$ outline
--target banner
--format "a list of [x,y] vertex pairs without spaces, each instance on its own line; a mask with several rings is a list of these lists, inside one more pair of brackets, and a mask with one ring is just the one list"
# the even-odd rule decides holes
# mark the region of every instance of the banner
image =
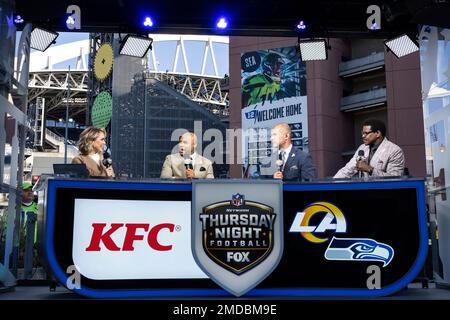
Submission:
[[72,248],[72,257],[77,270],[84,276],[90,279],[101,280],[146,279],[194,279],[207,277],[197,266],[191,254],[190,245],[191,240],[190,206],[190,201],[155,201],[107,199],[88,199],[76,198],[74,208],[74,222]]
[[294,146],[308,152],[306,77],[306,65],[301,60],[295,46],[268,50],[262,50],[244,53],[241,57],[242,118],[243,140],[243,158],[245,164],[259,164],[263,158],[270,157],[271,153],[270,131],[272,127],[279,123],[288,123],[292,130],[292,142]]
[[61,284],[84,296],[100,298],[177,297],[225,297],[230,293],[237,296],[256,297],[345,296],[361,297],[389,295],[403,288],[415,279],[422,269],[427,256],[428,234],[425,205],[425,185],[423,179],[391,180],[364,182],[328,182],[309,184],[283,184],[277,180],[196,180],[192,184],[101,180],[50,179],[46,192],[40,192],[40,202],[46,205],[45,221],[39,218],[40,227],[39,240],[44,251],[40,251],[42,262]]

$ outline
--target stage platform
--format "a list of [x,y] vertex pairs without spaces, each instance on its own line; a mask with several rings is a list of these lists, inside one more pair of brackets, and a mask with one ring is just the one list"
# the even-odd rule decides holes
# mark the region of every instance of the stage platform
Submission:
[[[450,290],[436,288],[432,282],[428,288],[422,288],[421,283],[411,283],[408,288],[390,296],[373,298],[360,298],[326,297],[301,297],[293,299],[295,300],[450,300]],[[2,293],[0,295],[0,301],[3,300],[92,300],[72,292],[61,286],[56,287],[55,291],[50,291],[49,286],[17,286],[14,291]],[[132,299],[135,300],[207,300],[212,299],[207,297],[190,298],[182,297],[173,297],[167,298]],[[240,298],[231,297],[229,298],[222,298],[217,300],[249,300],[244,297]],[[268,299],[277,301],[277,297],[267,297],[259,299],[252,297],[251,300],[263,300]],[[286,300],[290,298],[284,297],[279,300]]]

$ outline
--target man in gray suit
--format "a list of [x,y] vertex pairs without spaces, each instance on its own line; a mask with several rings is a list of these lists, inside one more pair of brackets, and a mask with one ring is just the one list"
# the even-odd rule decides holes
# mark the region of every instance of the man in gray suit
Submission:
[[382,121],[375,119],[369,119],[364,122],[361,134],[363,140],[363,144],[359,146],[351,160],[335,174],[334,178],[349,178],[359,173],[365,177],[372,176],[402,176],[405,168],[405,159],[402,149],[397,145],[391,142],[385,137],[386,131],[386,127]]
[[201,179],[210,178],[214,178],[212,162],[206,158],[200,155],[196,152],[197,144],[197,138],[195,134],[190,132],[187,132],[181,136],[178,146],[180,153],[168,155],[164,162],[161,173],[161,178],[179,178],[190,179],[197,178]]

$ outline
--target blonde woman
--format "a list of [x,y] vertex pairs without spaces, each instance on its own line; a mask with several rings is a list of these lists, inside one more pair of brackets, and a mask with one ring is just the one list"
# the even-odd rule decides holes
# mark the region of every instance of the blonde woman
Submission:
[[103,157],[103,148],[105,144],[106,130],[102,128],[88,127],[81,133],[77,145],[79,149],[80,154],[71,160],[73,164],[84,164],[88,170],[90,176],[95,176],[114,177],[114,172],[112,166],[107,167],[102,163]]

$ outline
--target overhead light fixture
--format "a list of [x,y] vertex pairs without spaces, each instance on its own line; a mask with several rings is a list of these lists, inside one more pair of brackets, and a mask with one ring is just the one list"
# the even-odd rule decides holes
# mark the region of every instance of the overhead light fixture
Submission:
[[14,18],[14,23],[18,24],[22,24],[24,21],[24,20],[20,15],[16,15],[15,20]]
[[227,28],[229,23],[227,18],[225,17],[221,17],[217,20],[216,25],[216,26],[218,29],[225,30]]
[[305,31],[307,27],[307,26],[303,20],[302,20],[298,22],[296,26],[297,31]]
[[385,46],[398,58],[400,58],[409,54],[419,51],[419,47],[417,43],[408,36],[408,35],[405,34],[389,40],[384,41]]
[[299,40],[298,45],[302,61],[314,61],[327,60],[327,54],[328,46],[325,39],[318,39],[316,40]]
[[149,37],[138,36],[132,35],[127,35],[122,41],[119,51],[119,54],[124,55],[142,58],[144,57],[148,50],[152,48],[153,39]]
[[152,28],[154,24],[153,20],[150,16],[146,16],[143,22],[143,26],[147,28]]
[[69,15],[66,20],[66,24],[68,27],[68,28],[75,25],[76,21],[75,23],[75,20],[72,15]]
[[31,36],[30,47],[37,50],[41,51],[45,51],[51,44],[55,43],[55,39],[59,36],[59,33],[41,28],[39,27],[34,27],[31,33]]

